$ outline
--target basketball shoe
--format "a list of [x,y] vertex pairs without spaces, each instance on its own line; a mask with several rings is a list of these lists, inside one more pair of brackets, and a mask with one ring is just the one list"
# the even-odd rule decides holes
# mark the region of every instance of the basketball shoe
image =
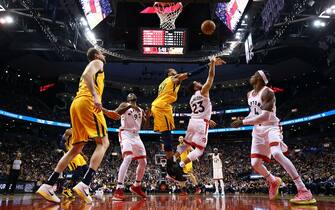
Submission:
[[47,200],[52,202],[59,203],[60,203],[60,199],[59,198],[55,193],[53,187],[53,186],[46,184],[42,184],[38,190],[35,192],[40,195]]
[[114,193],[112,199],[114,201],[123,201],[127,198],[126,197],[124,194],[124,190],[122,188],[118,188]]
[[281,178],[277,177],[275,177],[275,181],[271,183],[269,183],[269,199],[272,200],[276,199],[278,195],[280,186],[281,186],[282,182]]
[[89,187],[90,186],[88,186],[82,182],[79,182],[73,189],[80,197],[82,199],[87,203],[92,203],[93,200],[91,196],[90,197]]
[[310,204],[314,204],[316,203],[316,199],[314,199],[312,193],[311,194],[310,190],[305,190],[303,191],[298,191],[298,193],[294,198],[290,200],[291,203],[296,204],[300,204],[305,205]]
[[142,190],[142,189],[141,185],[137,186],[133,185],[130,187],[130,190],[131,192],[136,194],[144,198],[148,197],[146,195]]

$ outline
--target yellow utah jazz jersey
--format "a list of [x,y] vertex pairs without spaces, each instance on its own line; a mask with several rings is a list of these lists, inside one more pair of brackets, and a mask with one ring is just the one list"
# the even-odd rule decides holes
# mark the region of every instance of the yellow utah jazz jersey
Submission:
[[[104,81],[105,75],[103,70],[99,70],[94,76],[94,87],[100,99],[103,93],[104,87]],[[76,98],[84,96],[89,96],[91,99],[92,95],[89,89],[88,88],[86,83],[82,77],[81,77],[79,85],[79,87],[78,91],[76,95]]]
[[[191,172],[193,167],[192,162],[188,162],[190,163],[186,164],[183,170],[185,174],[186,172],[186,174],[190,172]],[[187,157],[188,153],[189,155],[190,149],[188,149],[186,150],[182,153],[180,155],[181,161],[184,161]]]
[[168,76],[159,86],[158,93],[158,97],[153,101],[152,106],[155,106],[159,108],[170,108],[173,102],[174,103],[177,99],[177,94],[179,90],[180,86],[180,84],[177,85],[173,82],[172,77],[173,76]]
[[[80,154],[79,154],[75,156],[68,165],[69,170],[71,171],[75,170],[78,166],[82,166],[87,164],[87,163],[84,157]],[[65,147],[68,152],[72,147],[72,136],[70,136],[66,139],[65,140]]]

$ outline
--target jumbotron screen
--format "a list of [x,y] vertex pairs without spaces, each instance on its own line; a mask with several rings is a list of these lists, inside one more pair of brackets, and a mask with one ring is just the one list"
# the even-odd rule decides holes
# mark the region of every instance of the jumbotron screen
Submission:
[[112,9],[110,4],[108,0],[80,0],[81,5],[87,20],[89,27],[92,29],[97,26],[97,25],[109,15],[112,13]]
[[181,29],[179,29],[168,31],[160,29],[141,29],[141,36],[142,46],[141,44],[143,54],[160,55],[180,55],[184,54],[185,47],[186,43],[186,31]]
[[250,0],[232,0],[228,2],[222,2],[217,4],[217,7],[215,12],[218,17],[231,31],[235,31],[236,28],[248,4]]

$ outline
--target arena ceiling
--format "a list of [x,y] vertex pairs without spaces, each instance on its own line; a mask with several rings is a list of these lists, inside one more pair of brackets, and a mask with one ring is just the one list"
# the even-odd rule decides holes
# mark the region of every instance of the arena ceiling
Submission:
[[[84,15],[77,0],[44,1],[40,0],[21,0],[17,1],[1,0],[0,4],[6,9],[0,15],[8,14],[14,18],[14,24],[8,26],[0,25],[0,63],[11,63],[20,66],[34,66],[33,60],[40,64],[46,64],[37,66],[32,70],[40,74],[50,75],[58,74],[69,66],[79,73],[86,61],[85,50],[91,45],[87,41],[84,33],[78,24],[78,19]],[[107,68],[121,69],[133,65],[132,69],[140,69],[139,74],[145,68],[153,71],[157,68],[175,63],[183,63],[187,66],[196,63],[196,65],[203,63],[198,58],[220,51],[230,41],[235,39],[235,34],[231,32],[216,18],[214,10],[217,1],[209,1],[195,0],[183,1],[184,9],[176,21],[176,27],[187,29],[188,35],[187,51],[184,56],[172,57],[143,57],[139,49],[139,27],[159,27],[159,18],[155,15],[145,15],[138,13],[148,6],[152,5],[152,1],[128,0],[109,0],[112,7],[112,13],[92,31],[100,41],[103,47],[125,57],[109,56],[107,61],[118,64]],[[245,69],[255,69],[269,65],[274,71],[279,68],[282,75],[295,74],[303,65],[306,71],[313,70],[315,65],[326,65],[330,54],[329,49],[331,45],[327,41],[334,31],[335,26],[334,15],[326,20],[326,28],[313,28],[313,21],[318,18],[319,14],[333,3],[329,0],[286,0],[284,9],[280,13],[276,23],[269,32],[265,33],[262,24],[261,13],[267,1],[257,0],[249,4],[245,13],[249,18],[245,20],[246,26],[239,25],[245,35],[241,39],[241,43],[251,31],[253,38],[255,55],[251,63]],[[232,53],[223,56],[230,64],[232,70],[237,65],[244,66],[245,62],[244,44],[239,44]],[[209,37],[201,33],[200,26],[205,19],[211,19],[216,22],[217,28],[215,34]],[[292,20],[286,21],[293,11],[293,6],[301,2],[301,10]],[[222,78],[229,78],[237,72],[233,71],[226,71]],[[274,41],[274,37],[279,33],[283,34]],[[320,45],[320,42],[329,46]],[[246,71],[246,76],[251,73]]]

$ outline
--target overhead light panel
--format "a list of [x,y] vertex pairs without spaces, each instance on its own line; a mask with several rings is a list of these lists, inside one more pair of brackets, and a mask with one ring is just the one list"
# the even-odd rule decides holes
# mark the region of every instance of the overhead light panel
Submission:
[[313,22],[313,26],[317,28],[324,27],[326,26],[326,23],[324,21],[320,20],[316,20]]
[[12,24],[14,21],[13,17],[9,16],[7,16],[4,18],[7,24]]

